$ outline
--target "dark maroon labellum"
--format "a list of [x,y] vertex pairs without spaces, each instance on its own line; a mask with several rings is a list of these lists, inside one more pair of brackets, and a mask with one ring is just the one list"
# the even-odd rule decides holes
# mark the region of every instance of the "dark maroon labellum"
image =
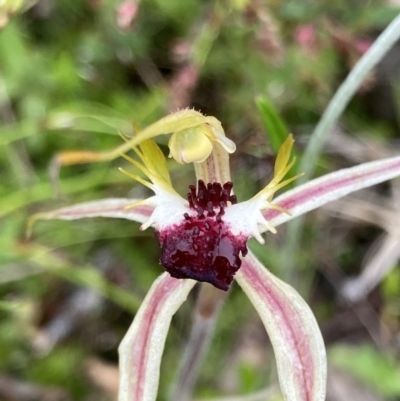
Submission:
[[197,194],[195,186],[190,186],[190,191],[188,198],[190,208],[197,211],[197,216],[190,216],[186,213],[184,222],[158,233],[159,242],[162,249],[162,254],[160,260],[161,265],[175,278],[189,278],[204,282],[208,282],[222,290],[227,291],[234,275],[241,265],[240,251],[244,257],[247,253],[246,243],[248,237],[232,235],[230,228],[223,221],[224,208],[228,206],[228,202],[236,204],[236,197],[230,194],[233,186],[231,182],[227,182],[222,186],[218,183],[205,185],[203,181],[199,180]]

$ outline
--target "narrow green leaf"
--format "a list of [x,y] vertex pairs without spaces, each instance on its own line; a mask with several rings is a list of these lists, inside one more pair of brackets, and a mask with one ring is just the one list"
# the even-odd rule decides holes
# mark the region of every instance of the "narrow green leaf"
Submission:
[[[258,96],[255,101],[263,122],[268,139],[275,155],[277,155],[280,148],[290,133],[290,132],[285,123],[275,108],[269,100],[262,96]],[[289,178],[295,175],[299,172],[299,154],[293,146],[292,152],[292,156],[296,157],[296,161],[287,178]],[[297,183],[295,182],[288,184],[287,189],[294,187]]]
[[277,154],[280,147],[290,133],[289,130],[282,119],[279,115],[277,111],[269,100],[262,96],[256,97],[256,105],[261,116],[267,136],[270,142],[272,148],[275,154]]

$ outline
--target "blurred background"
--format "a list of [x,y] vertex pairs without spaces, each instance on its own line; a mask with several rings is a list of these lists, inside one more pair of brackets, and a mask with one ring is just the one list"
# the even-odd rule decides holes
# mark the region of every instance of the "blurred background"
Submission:
[[[121,144],[120,132],[130,135],[132,121],[144,126],[175,110],[189,106],[218,118],[239,148],[230,161],[238,201],[251,197],[271,179],[278,140],[292,131],[300,158],[309,136],[335,91],[357,61],[400,10],[399,0],[270,0],[223,0],[219,1],[173,0],[2,0],[0,10],[0,401],[116,400],[118,378],[116,349],[153,280],[163,271],[158,263],[159,249],[150,229],[141,233],[136,223],[120,220],[38,221],[29,240],[25,237],[27,219],[34,213],[86,201],[110,197],[144,197],[150,194],[117,170],[125,160],[61,168],[59,180],[50,162],[57,152],[74,149],[105,150]],[[320,325],[328,350],[329,366],[328,401],[400,400],[400,182],[395,180],[358,193],[308,215],[297,241],[292,264],[285,263],[287,227],[279,227],[277,236],[269,235],[265,246],[251,241],[250,246],[271,271],[294,286],[310,304]],[[241,396],[235,400],[279,400],[273,353],[260,319],[240,289],[235,285],[218,321],[215,337],[195,389],[194,399]],[[364,82],[328,140],[317,166],[317,175],[400,153],[400,44],[396,45]],[[196,289],[173,320],[162,365],[159,400],[166,400],[191,325]],[[183,197],[194,180],[193,168],[170,162],[172,180]],[[168,137],[157,139],[166,155]]]

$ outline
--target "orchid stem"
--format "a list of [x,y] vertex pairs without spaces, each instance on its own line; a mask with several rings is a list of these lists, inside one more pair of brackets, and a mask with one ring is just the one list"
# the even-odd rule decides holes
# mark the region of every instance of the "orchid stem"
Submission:
[[[389,25],[354,67],[337,91],[328,105],[312,134],[301,161],[300,171],[305,173],[297,182],[297,186],[309,180],[315,169],[315,165],[324,145],[325,141],[348,104],[367,76],[371,71],[384,57],[398,40],[400,37],[400,13]],[[285,267],[288,279],[292,278],[292,268],[295,264],[294,259],[300,245],[300,235],[305,216],[301,216],[289,224],[286,245],[286,250],[282,254],[282,263]]]
[[194,322],[192,326],[191,331],[178,371],[177,377],[171,390],[169,399],[172,401],[187,401],[191,400],[193,389],[197,380],[203,360],[208,350],[213,336],[216,323],[224,300],[228,293],[217,289],[206,283],[202,283],[199,295],[194,312]]

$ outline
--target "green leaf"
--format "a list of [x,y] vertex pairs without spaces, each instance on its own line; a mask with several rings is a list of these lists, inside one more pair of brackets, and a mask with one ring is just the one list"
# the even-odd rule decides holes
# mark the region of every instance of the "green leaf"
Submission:
[[338,367],[347,371],[355,377],[365,383],[385,397],[391,397],[395,398],[400,396],[400,367],[391,356],[385,356],[378,350],[369,345],[353,346],[338,345],[332,348],[329,353],[329,359],[333,365]]
[[269,100],[264,97],[260,96],[256,98],[256,105],[261,116],[265,129],[268,138],[270,142],[272,148],[275,154],[277,154],[281,145],[286,139],[289,134],[289,130],[282,119],[279,115],[277,111]]
[[[290,132],[286,125],[270,101],[266,98],[262,96],[258,96],[255,101],[263,122],[265,130],[273,151],[276,156],[280,148],[287,138]],[[289,178],[299,173],[299,154],[293,146],[291,157],[296,157],[296,162],[286,178]],[[296,186],[296,180],[287,186],[286,190]]]

